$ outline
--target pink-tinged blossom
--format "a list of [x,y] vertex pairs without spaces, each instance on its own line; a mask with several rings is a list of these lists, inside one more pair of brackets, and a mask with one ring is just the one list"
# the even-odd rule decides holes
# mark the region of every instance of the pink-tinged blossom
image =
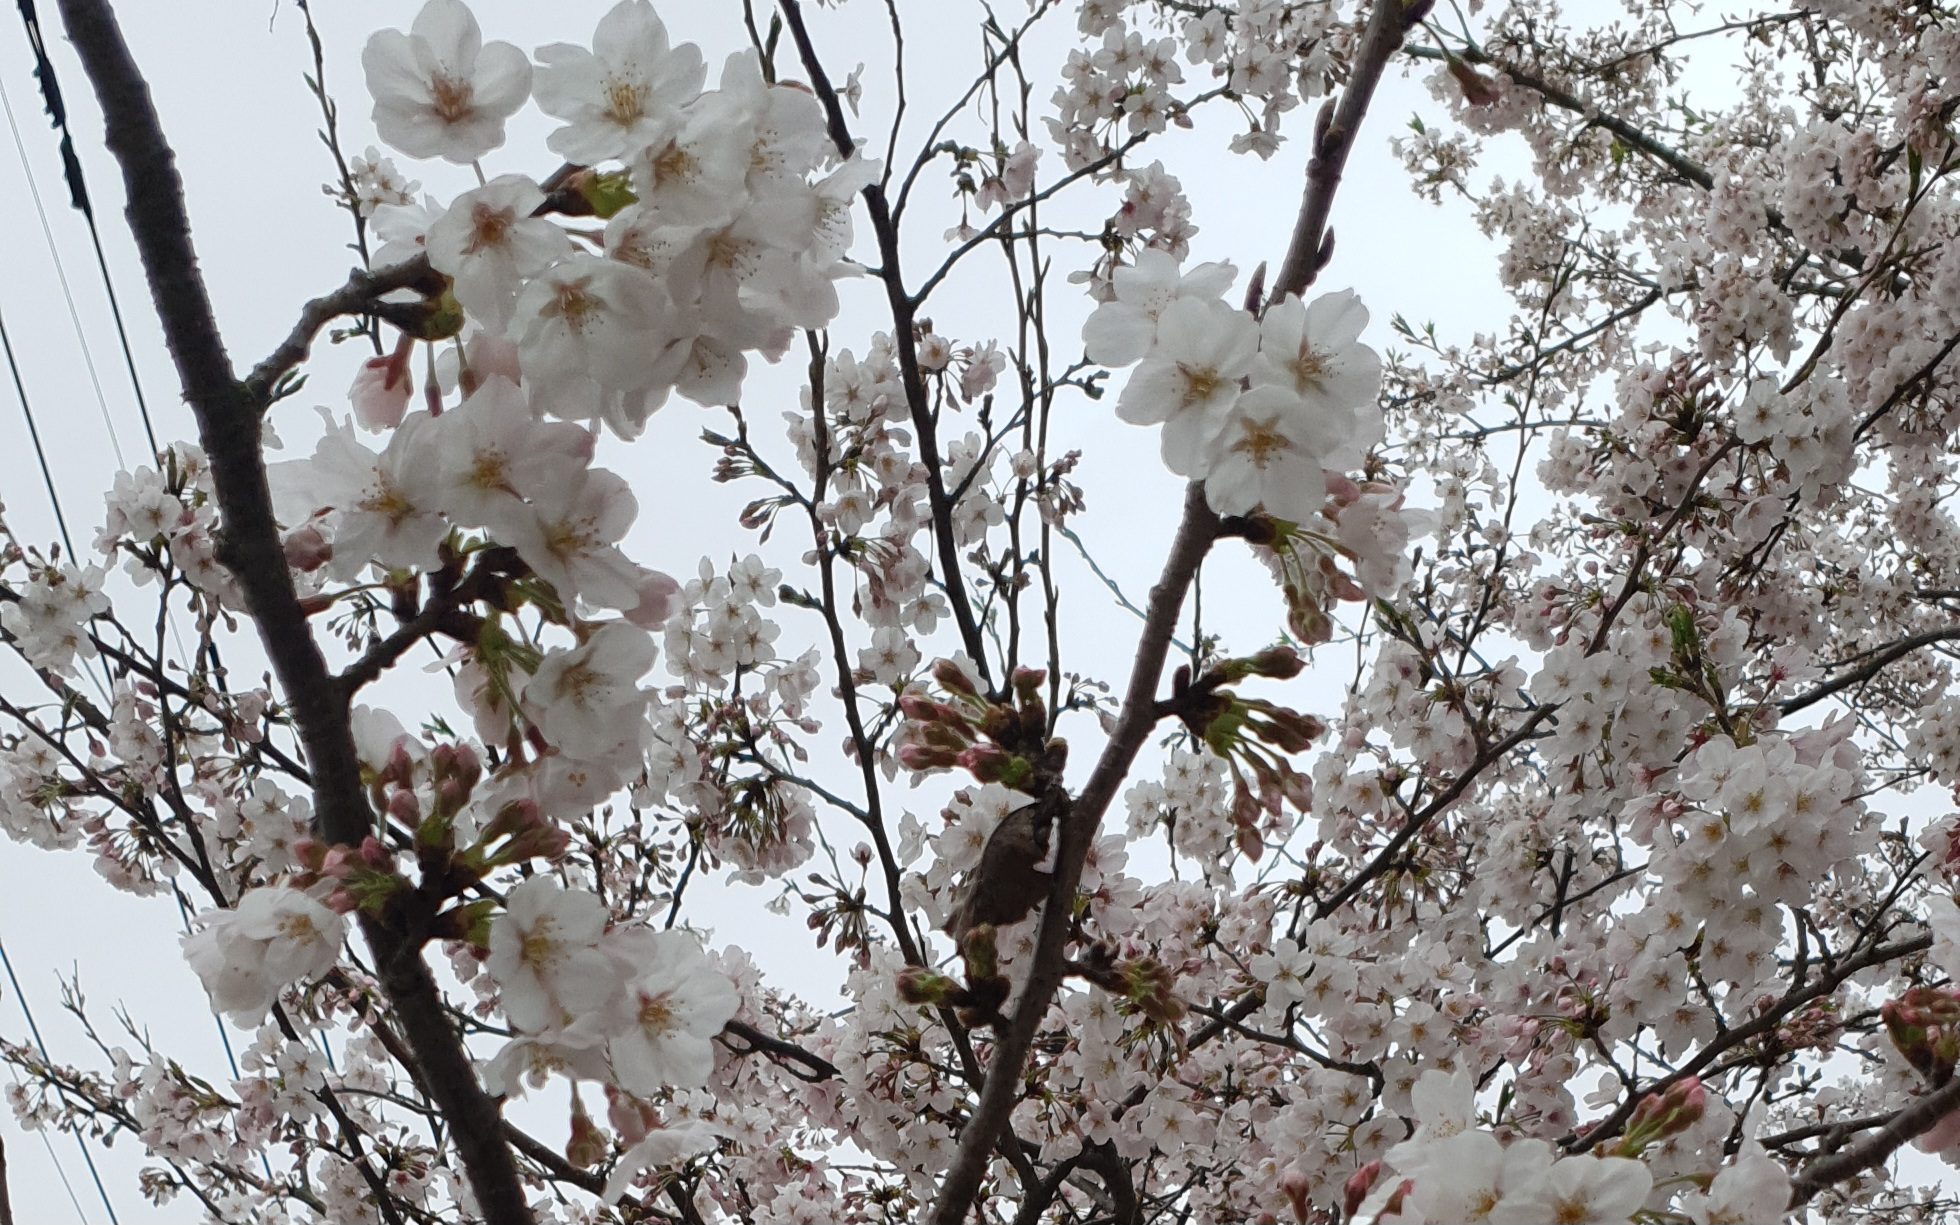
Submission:
[[640,628],[650,630],[659,628],[671,618],[679,607],[680,585],[675,579],[664,573],[649,569],[641,569],[636,587],[637,601],[631,606],[623,609],[625,619]]
[[975,195],[975,206],[984,210],[1023,199],[1032,191],[1040,149],[1023,139],[1002,161],[999,174],[984,179]]
[[344,918],[307,894],[284,884],[263,886],[246,892],[233,910],[216,912],[204,917],[197,931],[182,938],[184,954],[210,996],[214,1011],[228,1015],[241,1025],[257,1025],[276,1001],[280,992],[295,982],[324,975],[337,961],[345,929]]
[[381,156],[377,148],[369,145],[362,156],[350,158],[348,176],[352,186],[352,201],[362,217],[371,217],[378,208],[385,205],[406,205],[412,203],[421,185],[419,181],[407,180],[399,171],[392,159]]
[[1206,501],[1219,514],[1240,515],[1261,507],[1272,516],[1303,523],[1318,513],[1325,496],[1324,461],[1329,441],[1324,418],[1317,416],[1298,395],[1277,386],[1258,386],[1239,397],[1210,441],[1205,466]]
[[1250,316],[1213,299],[1179,298],[1163,309],[1157,343],[1131,376],[1117,403],[1117,417],[1134,425],[1163,424],[1162,451],[1166,466],[1179,475],[1202,478],[1206,471],[1207,449],[1240,394],[1240,384],[1256,353],[1257,327]]
[[534,489],[528,507],[503,519],[499,538],[513,547],[538,577],[550,583],[568,604],[576,598],[598,607],[621,609],[636,607],[641,597],[641,571],[617,546],[637,516],[637,502],[625,478],[601,468],[578,472],[565,472],[556,483],[545,483]]
[[625,157],[655,143],[671,131],[681,107],[700,94],[706,71],[699,48],[691,43],[671,46],[667,30],[648,0],[623,0],[599,19],[590,50],[564,42],[538,47],[534,93],[540,110],[567,123],[547,137],[547,146],[569,161],[587,165]]
[[621,744],[635,745],[643,729],[647,695],[636,683],[655,663],[656,646],[648,633],[628,623],[615,621],[598,626],[578,647],[554,649],[546,654],[522,691],[523,707],[547,742],[573,760],[599,759],[619,752]]
[[550,220],[531,215],[545,199],[542,189],[526,176],[509,173],[458,196],[428,230],[426,244],[430,265],[453,280],[456,298],[473,319],[491,331],[503,331],[509,324],[514,303],[524,282],[541,272],[572,249],[566,232]]
[[100,566],[49,565],[38,570],[17,592],[14,600],[0,606],[0,628],[13,638],[11,644],[33,668],[75,675],[75,661],[95,658],[98,652],[90,630],[91,620],[110,611],[110,602],[103,589],[106,574]]
[[395,266],[425,254],[428,230],[444,211],[433,197],[425,196],[421,201],[397,205],[382,205],[376,208],[370,227],[379,241],[371,254],[370,268],[379,269]]
[[652,1130],[621,1155],[600,1196],[606,1203],[615,1204],[630,1190],[636,1177],[648,1169],[663,1169],[712,1151],[718,1143],[714,1130],[706,1123],[689,1120]]
[[624,437],[635,437],[651,412],[661,404],[685,354],[685,342],[694,334],[678,319],[660,281],[635,266],[591,255],[575,254],[531,281],[517,299],[515,329],[520,358],[533,403],[553,415],[575,420],[602,419]]
[[505,122],[529,97],[531,82],[530,62],[518,48],[506,42],[484,43],[475,17],[461,0],[427,0],[408,32],[381,30],[370,37],[362,57],[368,88],[375,101],[373,117],[380,138],[410,157],[443,159],[460,164],[472,163],[503,143]]
[[1791,1181],[1788,1173],[1780,1163],[1766,1155],[1757,1144],[1746,1143],[1742,1153],[1716,1173],[1706,1192],[1690,1192],[1681,1200],[1680,1209],[1695,1225],[1762,1225],[1787,1219],[1791,1193]]
[[1416,1220],[1444,1225],[1454,1222],[1477,1225],[1513,1218],[1512,1204],[1530,1201],[1553,1166],[1554,1151],[1547,1141],[1523,1138],[1505,1146],[1486,1131],[1464,1131],[1423,1146],[1419,1165],[1397,1167],[1397,1173],[1414,1176],[1414,1185],[1407,1198],[1407,1211]]
[[504,543],[515,543],[506,537],[534,526],[536,514],[524,505],[524,498],[580,485],[585,480],[594,445],[591,433],[571,423],[539,421],[533,414],[523,392],[506,378],[491,377],[438,421],[437,432],[442,444],[437,476],[441,509],[457,524],[487,527]]
[[556,1029],[606,1004],[616,988],[616,970],[599,945],[608,917],[605,905],[591,892],[564,889],[554,878],[539,875],[518,884],[506,895],[506,910],[492,919],[486,968],[501,990],[502,1009],[515,1027],[532,1032]]
[[1653,1175],[1645,1163],[1625,1157],[1574,1156],[1558,1160],[1536,1185],[1505,1197],[1489,1215],[1492,1225],[1542,1225],[1546,1222],[1557,1222],[1561,1225],[1624,1225],[1642,1209],[1653,1186]]
[[609,1053],[615,1081],[623,1090],[648,1098],[665,1089],[691,1089],[705,1085],[714,1066],[713,1038],[736,1013],[740,1001],[733,984],[705,955],[695,937],[687,932],[641,928],[614,932],[607,945],[626,988],[609,1027]]
[[822,106],[811,92],[798,85],[767,80],[759,53],[751,47],[727,55],[719,77],[717,94],[736,112],[744,116],[748,134],[747,187],[756,194],[793,193],[804,187],[806,176],[827,162],[835,153],[825,122]]
[[737,100],[717,90],[697,98],[659,140],[635,152],[626,162],[638,201],[666,226],[711,227],[727,224],[748,201],[747,179],[752,138],[750,116]]
[[1327,468],[1342,470],[1359,466],[1366,451],[1384,438],[1384,425],[1377,401],[1381,384],[1381,362],[1375,351],[1357,340],[1368,322],[1368,311],[1350,290],[1322,295],[1306,306],[1293,295],[1269,306],[1260,322],[1260,351],[1251,375],[1255,385],[1270,384],[1298,394],[1315,420],[1314,432]]
[[347,420],[326,430],[311,458],[269,465],[269,474],[282,519],[295,525],[324,512],[333,531],[333,554],[325,567],[329,576],[342,581],[355,577],[369,562],[389,569],[414,569],[438,565],[437,547],[448,527],[433,499],[437,489],[426,477],[439,461],[434,419],[422,411],[407,416],[378,455],[359,442]]
[[1172,303],[1184,299],[1215,302],[1227,292],[1236,276],[1236,268],[1228,263],[1203,263],[1181,273],[1177,259],[1165,252],[1148,248],[1138,253],[1135,264],[1118,267],[1111,273],[1111,298],[1099,305],[1084,324],[1083,335],[1086,356],[1101,365],[1124,366],[1144,358],[1160,334],[1160,320]]

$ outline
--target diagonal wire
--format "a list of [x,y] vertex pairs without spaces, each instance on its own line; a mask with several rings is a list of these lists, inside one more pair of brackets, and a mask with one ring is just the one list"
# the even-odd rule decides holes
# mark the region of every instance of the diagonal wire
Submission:
[[[53,1063],[13,966],[5,948],[4,941],[0,939],[0,965],[12,987],[36,1047],[45,1065],[52,1067]],[[71,1130],[112,1225],[119,1225],[117,1215],[103,1182],[92,1153],[82,1135],[78,1124],[71,1124]]]
[[4,83],[4,78],[0,78],[0,113],[4,113],[49,253],[52,258],[57,279],[75,335],[81,348],[85,368],[92,387],[102,421],[108,432],[118,468],[126,467],[118,433],[108,407],[85,330],[82,326],[72,292],[37,184]]
[[[34,71],[51,124],[61,133],[59,146],[72,206],[83,215],[131,385],[153,458],[161,450],[141,385],[115,287],[108,266],[80,163],[68,125],[65,107],[32,0],[17,0],[36,66]],[[42,210],[38,192],[34,193],[37,211]],[[8,115],[10,126],[14,120],[9,106]],[[44,231],[48,225],[43,211],[42,220]],[[29,177],[30,188],[34,181],[30,170]],[[17,147],[20,139],[15,126]]]
[[[85,1225],[90,1225],[89,1219],[76,1194],[71,1181],[45,1130],[37,1128],[34,1133],[39,1136],[66,1194],[80,1221]],[[10,1068],[10,1075],[16,1086],[23,1084],[17,1070]]]
[[0,313],[0,353],[4,356],[28,430],[61,537],[68,551],[70,562],[74,563],[78,556],[64,513],[35,416],[30,403],[3,315]]

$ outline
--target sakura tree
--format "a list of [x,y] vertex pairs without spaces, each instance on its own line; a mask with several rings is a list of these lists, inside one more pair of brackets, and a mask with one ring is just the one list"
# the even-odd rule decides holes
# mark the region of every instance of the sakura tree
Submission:
[[[1428,0],[1048,0],[972,13],[974,63],[909,68],[948,94],[944,113],[906,115],[906,29],[956,19],[942,4],[742,5],[750,45],[706,48],[676,38],[648,0],[530,51],[496,39],[494,6],[435,0],[365,44],[370,150],[316,77],[337,181],[366,265],[298,307],[288,340],[241,371],[202,280],[169,142],[107,0],[58,0],[123,175],[130,226],[198,434],[117,477],[89,557],[9,533],[1,561],[0,826],[35,848],[91,855],[108,887],[196,907],[182,952],[216,1011],[250,1035],[230,1081],[204,1079],[132,1025],[81,1066],[6,1040],[20,1120],[143,1145],[146,1193],[221,1221],[774,1222],[1715,1222],[1960,1220],[1935,1171],[1960,1160],[1960,818],[1935,801],[1960,789],[1960,526],[1948,512],[1960,422],[1959,31],[1940,6],[1857,0],[1730,18],[1651,4],[1574,17],[1538,0],[1432,9]],[[1423,326],[1424,300],[1365,301],[1340,285],[1372,256],[1330,229],[1350,161],[1394,155],[1438,207],[1467,212],[1495,246],[1514,312],[1470,338]],[[1149,429],[1183,505],[1137,601],[1069,551],[1099,503],[1063,423],[1088,418],[1091,443]],[[1227,130],[1232,172],[1296,220],[1285,251],[1236,250],[1199,227],[1168,134]],[[649,489],[738,489],[744,549],[702,557],[695,528],[666,528],[656,569],[633,529]],[[774,981],[705,896],[790,914],[828,995]],[[896,113],[865,109],[844,21],[889,38]],[[369,352],[345,396],[302,384],[325,337]],[[1434,103],[1405,127],[1370,109],[1386,73],[1425,79]],[[1199,569],[1245,559],[1225,631],[1199,598]],[[419,193],[416,163],[474,171],[447,200]],[[1312,149],[1304,186],[1261,169],[1285,141]],[[654,417],[685,416],[698,449],[647,446]],[[543,151],[506,139],[523,107],[553,120]],[[1718,106],[1685,91],[1711,72],[1732,87]]]

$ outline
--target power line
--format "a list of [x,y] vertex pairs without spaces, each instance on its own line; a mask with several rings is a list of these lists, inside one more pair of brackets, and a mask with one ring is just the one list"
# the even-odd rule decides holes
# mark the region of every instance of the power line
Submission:
[[52,507],[57,526],[71,563],[79,564],[74,542],[69,530],[36,419],[32,409],[6,325],[4,315],[0,312],[0,350],[6,361]]
[[[45,1065],[53,1067],[52,1060],[5,947],[4,941],[0,939],[0,964],[14,992],[36,1047]],[[71,1130],[112,1225],[119,1225],[118,1218],[91,1152],[81,1134],[79,1126],[71,1123]]]
[[[89,1218],[74,1190],[73,1186],[59,1157],[55,1152],[46,1130],[36,1128],[35,1133],[40,1139],[56,1172],[66,1194],[79,1219],[86,1225],[90,1225]],[[10,1068],[10,1076],[17,1086],[22,1083],[17,1071]]]
[[[35,73],[51,123],[60,133],[59,147],[72,206],[83,215],[134,395],[153,457],[161,450],[137,371],[119,302],[106,259],[80,163],[68,125],[66,110],[32,0],[17,0],[27,37],[36,62]],[[34,200],[38,211],[41,207],[37,191]],[[7,113],[11,125],[13,120],[10,106]],[[17,126],[14,139],[20,144]],[[33,185],[31,169],[28,182]],[[43,213],[44,231],[47,224]]]
[[52,231],[4,83],[4,78],[0,76],[0,113],[4,113],[40,225],[72,326],[81,349],[85,368],[96,398],[100,415],[109,435],[118,468],[126,467],[118,433],[111,417],[93,357]]

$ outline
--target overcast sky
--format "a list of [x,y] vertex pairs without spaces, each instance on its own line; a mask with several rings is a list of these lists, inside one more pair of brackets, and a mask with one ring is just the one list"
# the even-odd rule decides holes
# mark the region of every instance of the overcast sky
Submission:
[[[318,107],[301,79],[311,62],[299,14],[289,3],[178,0],[121,5],[127,35],[179,156],[200,256],[235,365],[256,362],[286,333],[302,300],[339,285],[352,261],[347,218],[320,193],[332,167],[317,139]],[[86,551],[120,452],[130,466],[146,461],[146,445],[83,225],[67,204],[54,137],[44,124],[24,33],[10,12],[0,20],[0,75],[25,154],[0,148],[0,304],[74,534]],[[165,1052],[221,1083],[229,1077],[205,998],[177,952],[178,915],[168,900],[136,901],[102,886],[84,852],[53,855],[0,844],[0,932],[55,1058],[94,1065],[78,1029],[59,1013],[57,975],[78,971],[100,1026],[125,1003]],[[1491,253],[1460,210],[1437,210],[1413,198],[1385,142],[1414,113],[1438,113],[1422,88],[1392,69],[1353,160],[1333,217],[1340,253],[1319,289],[1356,287],[1375,316],[1367,340],[1386,348],[1390,313],[1434,320],[1448,337],[1498,325],[1508,312],[1493,282]],[[1058,447],[1085,446],[1090,514],[1076,524],[1104,566],[1140,600],[1175,516],[1179,483],[1160,468],[1154,434],[1116,423],[1106,401],[1070,401],[1057,423]],[[748,490],[707,486],[699,429],[725,421],[678,400],[656,417],[645,441],[606,460],[635,479],[642,506],[635,557],[686,578],[704,549],[721,556],[753,547],[732,521]],[[1199,232],[1192,258],[1279,262],[1299,198],[1306,116],[1295,116],[1295,137],[1271,163],[1217,153],[1231,129],[1222,110],[1158,151],[1194,197]],[[86,82],[62,38],[53,0],[41,0],[42,15],[133,342],[139,377],[164,438],[192,434],[121,221],[120,177],[101,146],[99,120]],[[914,117],[937,113],[979,60],[973,6],[946,0],[904,0]],[[72,1205],[46,1148],[0,1111],[15,1212],[23,1223],[107,1220],[69,1136],[48,1138],[80,1206]],[[408,24],[416,6],[375,0],[319,0],[329,86],[342,106],[342,137],[352,155],[374,141],[359,71],[359,47],[372,28]],[[808,8],[816,37],[836,78],[867,59],[862,133],[882,148],[892,92],[884,6],[858,0],[836,11]],[[25,538],[52,542],[54,524],[13,391],[0,382],[0,488],[12,526]],[[485,35],[529,49],[553,41],[586,41],[606,2],[476,0]],[[1271,638],[1279,607],[1256,568],[1234,557],[1210,566],[1208,614],[1251,646]],[[1064,608],[1074,640],[1106,642],[1075,661],[1119,685],[1135,623],[1091,583],[1074,582]],[[978,276],[954,282],[926,312],[956,343],[980,342],[1006,326],[990,256]],[[701,42],[711,65],[743,44],[739,4],[662,4],[674,36]],[[322,353],[307,391],[278,410],[274,424],[295,443],[316,431],[311,405],[337,405],[359,352]],[[134,1191],[140,1148],[128,1139],[95,1154],[121,1221],[192,1221],[191,1203],[153,1211]],[[484,170],[546,174],[554,164],[541,143],[550,122],[527,108]],[[758,949],[772,932],[753,893],[714,906],[715,941]],[[795,403],[794,368],[752,376],[746,407],[766,428]],[[832,346],[862,350],[880,321],[868,283],[850,288]],[[913,269],[932,260],[949,219],[921,210],[906,254]],[[441,199],[472,184],[466,169],[400,162]],[[801,923],[788,924],[765,966],[782,972],[803,961]],[[20,1000],[0,989],[0,1035],[24,1037]],[[1054,337],[1062,355],[1076,353],[1074,327],[1087,304],[1072,303]],[[1087,248],[1058,248],[1058,276],[1090,261]],[[1047,115],[1053,75],[1037,79],[1035,115]],[[930,170],[920,191],[926,201],[949,199]],[[1037,42],[1032,62],[1056,63],[1059,43]],[[1082,205],[1082,216],[1107,214],[1113,195]],[[71,315],[55,269],[58,254],[74,299]],[[1066,13],[1049,23],[1072,35]]]

